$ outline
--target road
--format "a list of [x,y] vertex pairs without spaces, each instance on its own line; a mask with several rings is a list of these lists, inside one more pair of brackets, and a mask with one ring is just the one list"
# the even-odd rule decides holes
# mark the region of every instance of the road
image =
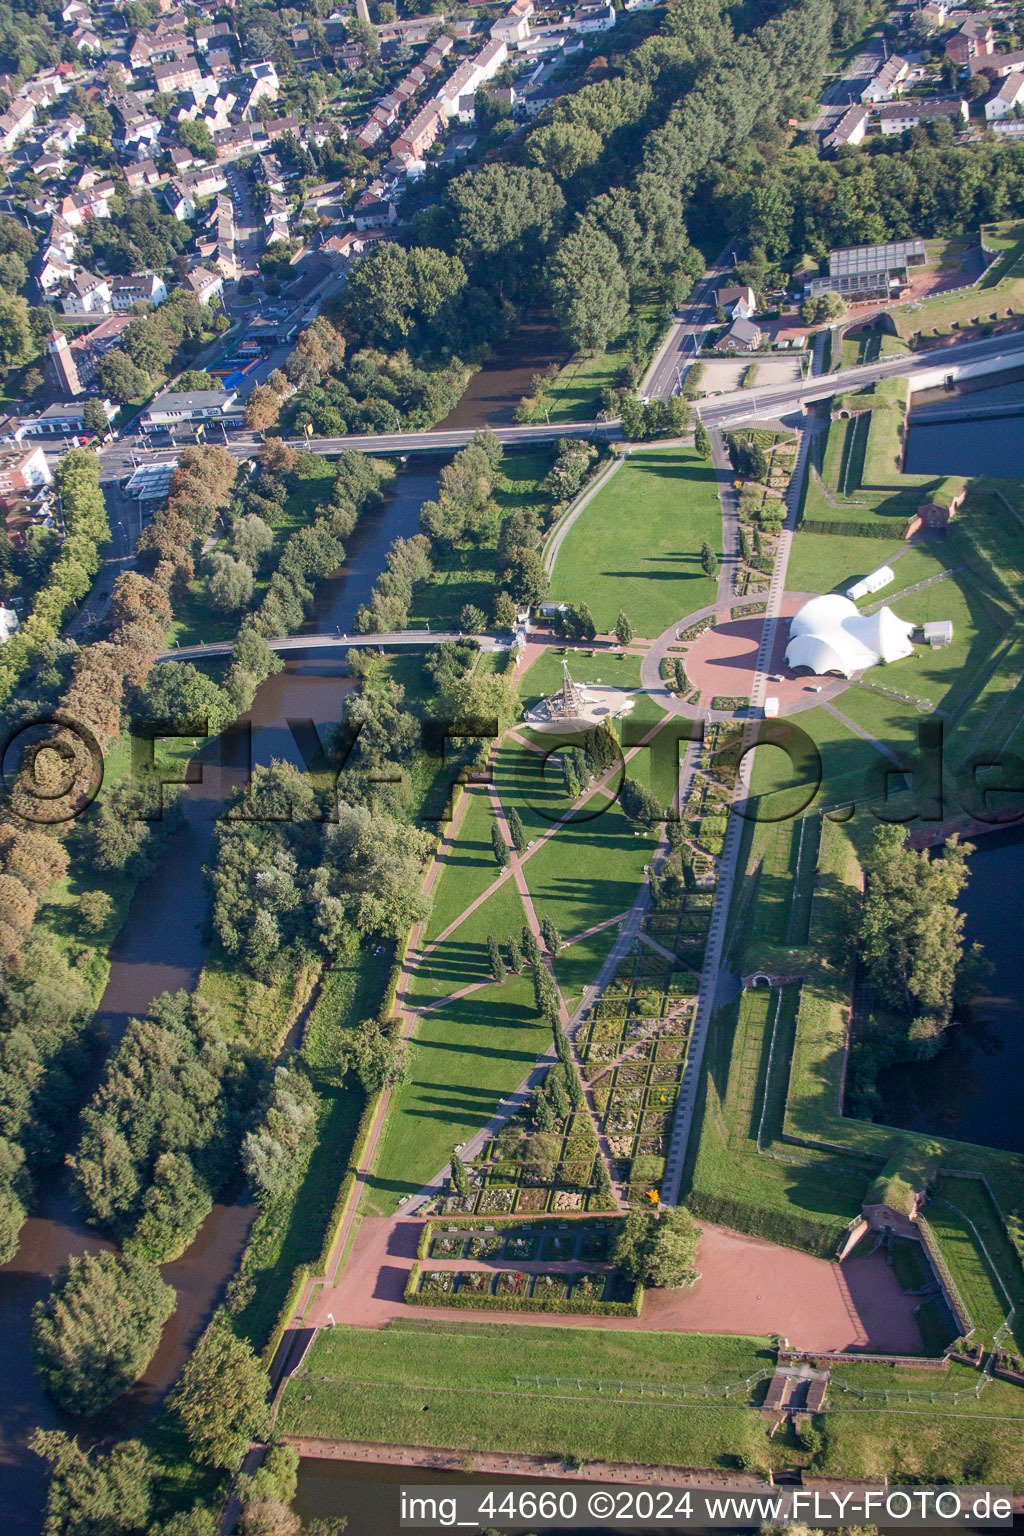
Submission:
[[915,374],[977,361],[1005,361],[1008,368],[1020,364],[1024,358],[1024,333],[970,342],[955,342],[908,356],[897,356],[781,386],[745,389],[710,397],[698,403],[700,417],[708,428],[724,428],[750,420],[778,418],[802,409],[806,404],[846,392],[853,392],[887,377],[911,377]]
[[731,242],[719,254],[679,311],[676,322],[643,381],[639,392],[643,397],[667,399],[679,389],[683,375],[697,355],[706,335],[715,322],[717,289],[725,283],[733,269],[736,242]]
[[[482,652],[508,651],[510,644],[509,635],[486,634],[467,636],[464,632],[424,630],[349,635],[338,631],[299,634],[266,640],[268,647],[278,653],[319,649],[378,647],[429,646],[471,638],[476,639]],[[194,645],[165,651],[156,657],[156,661],[188,661],[232,654],[234,641]]]

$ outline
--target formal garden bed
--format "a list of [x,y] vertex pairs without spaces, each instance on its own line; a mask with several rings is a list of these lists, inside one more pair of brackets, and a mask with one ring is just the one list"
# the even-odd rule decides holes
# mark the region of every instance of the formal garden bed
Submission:
[[408,1304],[484,1310],[558,1312],[600,1316],[640,1316],[644,1288],[612,1270],[527,1273],[520,1270],[438,1272],[423,1268],[417,1262],[411,1269],[403,1298]]

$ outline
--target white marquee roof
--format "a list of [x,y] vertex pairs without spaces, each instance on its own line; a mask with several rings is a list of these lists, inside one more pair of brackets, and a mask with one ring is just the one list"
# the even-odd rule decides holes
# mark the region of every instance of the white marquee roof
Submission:
[[910,639],[914,626],[898,618],[890,608],[884,606],[871,615],[862,615],[848,598],[835,594],[811,598],[792,618],[786,653],[787,664],[792,668],[806,667],[818,677],[835,671],[849,677],[882,662],[887,663],[914,654]]

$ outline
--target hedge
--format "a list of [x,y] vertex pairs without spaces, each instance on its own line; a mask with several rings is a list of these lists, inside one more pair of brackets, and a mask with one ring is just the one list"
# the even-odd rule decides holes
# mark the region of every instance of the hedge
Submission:
[[596,1316],[640,1317],[645,1287],[639,1282],[635,1284],[632,1298],[629,1302],[574,1301],[570,1298],[539,1299],[532,1297],[499,1296],[457,1292],[420,1295],[418,1289],[421,1273],[418,1261],[411,1268],[403,1297],[407,1304],[417,1306],[440,1306],[475,1310],[556,1313]]
[[832,521],[809,519],[803,519],[799,524],[800,531],[819,534],[884,539],[902,538],[906,523],[904,518],[874,522]]
[[280,1310],[277,1320],[261,1353],[262,1362],[269,1371],[277,1351],[288,1328],[299,1298],[309,1276],[309,1267],[301,1263],[294,1273],[292,1283]]
[[316,1274],[325,1275],[333,1248],[345,1216],[349,1200],[355,1187],[357,1175],[357,1166],[365,1147],[373,1122],[381,1101],[382,1091],[368,1098],[358,1124],[349,1159],[349,1166],[340,1185],[327,1227],[322,1247],[317,1261]]

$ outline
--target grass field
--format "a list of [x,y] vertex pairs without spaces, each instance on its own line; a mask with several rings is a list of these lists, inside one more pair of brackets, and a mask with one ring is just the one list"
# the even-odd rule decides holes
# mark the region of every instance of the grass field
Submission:
[[[502,944],[509,934],[520,935],[525,919],[523,904],[510,874],[497,889],[418,965],[412,977],[408,998],[412,1007],[443,998],[465,986],[487,980],[490,974],[486,946],[487,935],[493,934]],[[491,855],[493,878],[500,873]]]
[[487,790],[483,785],[464,789],[466,801],[456,838],[442,858],[441,872],[434,883],[432,911],[425,928],[424,941],[429,943],[448,927],[469,904],[485,891],[498,875],[491,842],[491,828],[494,822],[493,812]]
[[564,936],[572,935],[631,907],[636,897],[645,864],[649,861],[657,842],[653,834],[637,837],[616,804],[595,820],[565,826],[523,865],[527,881],[539,918],[549,917]]
[[701,544],[706,540],[720,556],[722,525],[713,467],[690,450],[663,448],[636,452],[589,504],[563,542],[553,570],[551,590],[554,599],[588,603],[600,633],[612,629],[620,609],[627,614],[639,635],[654,637],[663,632],[671,622],[716,600],[717,584],[703,574],[700,563]]
[[371,1204],[383,1215],[395,1211],[400,1196],[414,1194],[449,1159],[453,1146],[470,1138],[495,1112],[499,1099],[511,1092],[529,1072],[538,1058],[551,1044],[551,1031],[537,1019],[534,1009],[532,980],[526,972],[518,978],[511,976],[500,986],[492,985],[421,1017],[409,1053],[409,1079],[394,1092],[369,1186]]
[[567,662],[573,679],[582,685],[600,681],[603,685],[631,689],[640,688],[640,656],[622,655],[616,651],[599,650],[592,654],[567,648],[549,647],[527,670],[520,679],[519,690],[525,708],[530,708],[542,698],[561,688],[563,675],[563,662]]
[[[700,1400],[703,1389],[744,1382],[774,1363],[768,1341],[741,1337],[504,1326],[477,1323],[395,1324],[374,1332],[337,1327],[318,1336],[301,1372],[286,1387],[277,1426],[284,1435],[363,1439],[385,1443],[443,1445],[466,1451],[501,1451],[586,1460],[624,1460],[642,1465],[769,1470],[806,1467],[812,1457],[789,1428],[768,1439],[771,1420],[749,1402],[763,1394],[762,1386],[734,1391],[728,1405]],[[954,1407],[952,1390],[971,1391],[977,1373],[953,1367],[948,1377],[890,1372],[891,1406],[866,1406],[857,1392],[833,1392],[829,1412],[819,1420],[825,1441],[814,1468],[830,1475],[964,1483],[979,1479],[1021,1485],[1019,1448],[1024,1408],[1019,1390],[998,1381]],[[942,1406],[916,1411],[897,1405],[903,1379],[913,1376],[907,1388],[921,1394],[934,1385]],[[842,1367],[852,1386],[875,1383],[869,1366]]]

